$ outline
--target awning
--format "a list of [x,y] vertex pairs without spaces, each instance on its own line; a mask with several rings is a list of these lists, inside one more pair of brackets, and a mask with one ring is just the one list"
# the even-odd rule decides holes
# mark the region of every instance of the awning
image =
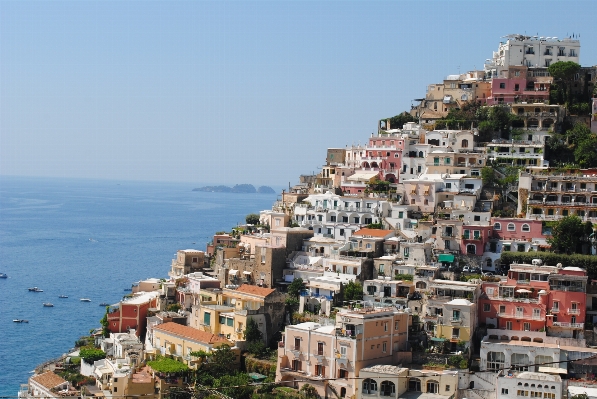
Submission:
[[249,271],[244,271],[243,274],[247,275],[251,275],[252,273]]
[[350,181],[369,181],[373,178],[379,175],[379,172],[360,172],[348,177],[347,180]]
[[432,337],[431,340],[431,341],[442,342],[446,340],[445,338]]
[[454,262],[454,255],[452,254],[440,254],[438,258],[439,262]]
[[567,372],[568,372],[566,368],[550,367],[544,366],[539,366],[539,372],[547,373],[552,374],[567,374]]
[[238,270],[234,269],[230,269],[229,271],[229,275],[236,275],[238,272]]
[[525,289],[519,289],[515,291],[518,293],[531,293],[532,291]]
[[444,96],[443,101],[443,103],[448,104],[451,102],[452,98],[452,96],[448,95],[449,96]]

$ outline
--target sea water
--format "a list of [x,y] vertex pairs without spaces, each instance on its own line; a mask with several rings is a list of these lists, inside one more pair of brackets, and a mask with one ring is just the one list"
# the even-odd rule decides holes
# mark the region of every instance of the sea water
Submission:
[[[59,357],[73,347],[76,340],[98,326],[106,308],[98,305],[103,302],[113,304],[121,300],[132,283],[148,278],[166,278],[176,251],[180,249],[204,250],[214,233],[244,223],[245,215],[271,208],[276,194],[245,194],[192,192],[198,184],[0,177],[0,271],[8,275],[8,279],[0,279],[0,396],[15,396],[21,384],[27,383],[33,369],[42,362]],[[38,286],[44,292],[29,292],[28,288]],[[14,323],[12,319],[27,319],[30,323]],[[43,302],[51,302],[55,307],[44,307]],[[81,302],[80,298],[89,298],[92,302]],[[61,300],[60,295],[69,296]]]

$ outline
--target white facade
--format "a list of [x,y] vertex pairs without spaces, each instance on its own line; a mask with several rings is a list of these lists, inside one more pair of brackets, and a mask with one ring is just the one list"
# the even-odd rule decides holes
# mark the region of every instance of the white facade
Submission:
[[580,41],[576,39],[551,37],[527,36],[517,34],[506,36],[507,40],[499,45],[498,51],[493,53],[492,59],[485,62],[485,70],[488,77],[504,77],[501,71],[507,71],[508,67],[521,65],[523,66],[540,68],[549,67],[551,63],[562,61],[571,61],[580,64]]
[[560,376],[527,371],[523,372],[514,372],[510,371],[506,373],[502,371],[498,376],[496,389],[497,393],[497,399],[510,399],[513,397],[522,397],[552,399],[562,399],[562,381]]

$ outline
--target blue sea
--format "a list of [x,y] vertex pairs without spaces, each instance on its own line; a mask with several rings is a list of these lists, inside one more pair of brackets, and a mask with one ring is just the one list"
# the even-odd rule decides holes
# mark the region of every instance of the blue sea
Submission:
[[[247,214],[270,208],[276,198],[276,194],[237,194],[192,192],[197,184],[7,177],[0,177],[0,272],[8,274],[9,278],[0,280],[0,396],[15,396],[21,383],[26,383],[32,371],[38,364],[66,353],[80,336],[88,335],[97,326],[105,311],[100,302],[117,303],[135,281],[152,277],[165,278],[177,250],[191,248],[203,250],[215,231],[226,230],[243,222]],[[16,318],[30,320],[26,325],[12,322]],[[26,288],[38,286],[43,292],[29,292]],[[43,302],[51,302],[55,307],[43,307]],[[81,302],[79,298],[89,298],[92,302]],[[60,299],[58,295],[67,295],[68,299]]]

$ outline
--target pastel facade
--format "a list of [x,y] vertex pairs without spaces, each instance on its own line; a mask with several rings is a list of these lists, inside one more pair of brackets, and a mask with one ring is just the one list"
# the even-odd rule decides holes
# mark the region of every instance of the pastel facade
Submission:
[[192,249],[188,249],[184,250],[178,250],[177,253],[176,258],[172,260],[171,269],[168,275],[173,278],[179,278],[187,274],[199,271],[205,267],[206,263],[205,252]]
[[112,306],[107,314],[108,328],[111,333],[120,333],[127,332],[133,328],[138,336],[144,332],[146,328],[146,321],[149,308],[156,308],[159,300],[160,292],[153,292],[146,292],[135,294],[132,298],[119,302],[119,304]]
[[298,387],[308,383],[316,388],[319,394],[324,396],[330,392],[327,387],[328,383],[343,397],[350,397],[356,394],[360,387],[358,379],[361,368],[374,364],[380,364],[407,361],[411,352],[407,351],[408,331],[410,314],[391,309],[344,310],[337,314],[335,326],[331,325],[325,326],[310,322],[286,327],[283,341],[279,345],[276,381],[283,381]]

